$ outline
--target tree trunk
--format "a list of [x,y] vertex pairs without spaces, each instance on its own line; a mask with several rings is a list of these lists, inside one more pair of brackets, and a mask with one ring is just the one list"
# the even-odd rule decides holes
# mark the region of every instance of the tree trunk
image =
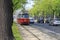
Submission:
[[55,10],[53,10],[53,14],[52,18],[55,18]]
[[12,0],[0,0],[0,40],[13,40],[12,27],[11,28],[13,21],[13,15],[12,4]]

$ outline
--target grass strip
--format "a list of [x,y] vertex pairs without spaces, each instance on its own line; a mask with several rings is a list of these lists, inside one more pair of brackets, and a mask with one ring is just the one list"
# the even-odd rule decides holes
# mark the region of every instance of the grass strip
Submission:
[[14,36],[16,40],[22,40],[22,36],[21,36],[17,26],[16,23],[13,23],[12,29],[13,33]]

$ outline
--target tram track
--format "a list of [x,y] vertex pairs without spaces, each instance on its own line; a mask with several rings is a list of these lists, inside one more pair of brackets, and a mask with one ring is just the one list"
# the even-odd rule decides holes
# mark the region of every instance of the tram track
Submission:
[[25,40],[59,40],[54,37],[48,35],[35,28],[34,27],[36,26],[26,25],[22,25],[18,24],[19,29],[22,34],[22,36],[24,39]]
[[23,25],[19,25],[22,27],[31,34],[37,39],[40,40],[42,39],[39,38],[33,33],[29,30]]

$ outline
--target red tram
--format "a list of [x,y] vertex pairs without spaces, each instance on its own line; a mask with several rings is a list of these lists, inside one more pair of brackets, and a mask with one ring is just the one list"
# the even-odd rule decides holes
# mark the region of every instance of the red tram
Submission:
[[29,24],[29,14],[27,13],[22,13],[24,14],[19,14],[17,19],[17,23],[22,24]]

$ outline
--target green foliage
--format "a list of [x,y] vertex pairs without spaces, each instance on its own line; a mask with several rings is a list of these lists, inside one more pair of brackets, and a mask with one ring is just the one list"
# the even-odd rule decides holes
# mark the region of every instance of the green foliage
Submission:
[[15,10],[19,8],[23,8],[22,7],[26,2],[26,0],[12,0],[13,4],[13,9]]
[[13,23],[12,29],[13,33],[14,36],[16,40],[22,40],[22,36],[21,36],[19,31],[18,30],[18,26],[17,28],[16,23]]
[[34,14],[38,16],[38,15],[42,16],[44,12],[44,16],[48,16],[47,15],[51,16],[52,14],[52,17],[54,13],[56,16],[60,14],[60,0],[33,0],[35,1],[35,5],[33,7],[30,11],[30,13],[34,15]]

